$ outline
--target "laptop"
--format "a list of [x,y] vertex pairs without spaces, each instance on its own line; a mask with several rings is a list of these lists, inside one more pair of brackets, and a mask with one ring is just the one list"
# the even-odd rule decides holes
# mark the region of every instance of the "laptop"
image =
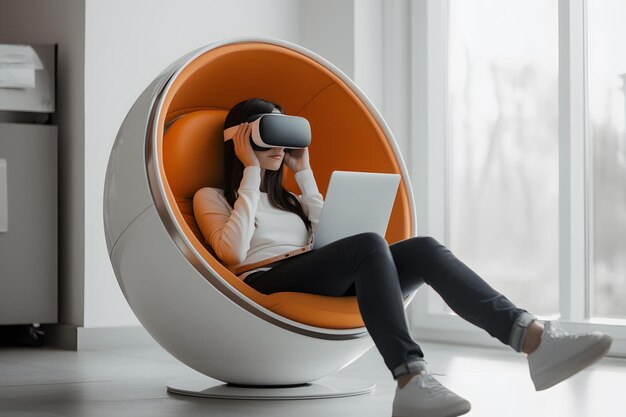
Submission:
[[236,275],[261,266],[270,265],[285,259],[296,256],[321,247],[340,239],[356,234],[367,232],[374,232],[384,237],[388,224],[400,181],[400,174],[342,171],[333,171],[316,231],[313,242],[304,247],[251,264],[245,265],[234,271]]
[[331,175],[329,186],[314,239],[312,249],[318,249],[337,240],[356,234],[367,232],[374,232],[384,237],[385,235],[400,181],[400,175],[396,174],[346,171],[334,171]]

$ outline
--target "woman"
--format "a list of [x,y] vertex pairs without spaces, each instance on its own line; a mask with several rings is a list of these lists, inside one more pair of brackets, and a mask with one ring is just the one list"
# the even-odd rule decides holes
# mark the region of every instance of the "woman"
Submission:
[[[336,241],[316,250],[247,271],[238,277],[263,294],[287,291],[339,296],[356,295],[363,321],[397,384],[392,413],[398,416],[458,416],[471,410],[469,402],[441,385],[427,369],[422,350],[410,335],[403,307],[403,298],[425,282],[434,288],[457,314],[519,352],[527,353],[531,377],[537,390],[549,388],[602,358],[610,347],[611,337],[598,332],[575,336],[562,332],[557,323],[545,322],[545,329],[529,311],[517,307],[503,295],[496,291],[431,236],[417,236],[388,245],[384,238],[374,233],[362,233]],[[250,145],[250,124],[244,122],[249,115],[284,111],[279,105],[260,99],[249,99],[235,105],[226,117],[224,129],[239,125],[234,138],[225,142],[225,189],[206,187],[196,192],[193,203],[196,219],[206,241],[229,268],[235,270],[307,245],[315,232],[323,204],[309,162],[308,148],[287,150],[281,146],[258,152]],[[283,188],[283,164],[293,171],[302,195],[293,194]]]

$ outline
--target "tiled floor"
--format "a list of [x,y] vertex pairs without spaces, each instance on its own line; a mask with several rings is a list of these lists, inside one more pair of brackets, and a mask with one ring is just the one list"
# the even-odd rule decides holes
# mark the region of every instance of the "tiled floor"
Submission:
[[[271,417],[390,416],[396,384],[375,347],[354,363],[332,377],[357,378],[376,383],[374,392],[366,395],[320,400],[228,400],[197,398],[167,393],[166,384],[181,377],[198,374],[178,361],[156,344],[152,347],[137,349],[75,352],[45,348],[0,348],[0,417],[96,416],[101,417],[181,416],[266,416]],[[529,378],[525,357],[511,350],[486,349],[420,342],[432,371],[446,374],[437,378],[445,385],[470,401],[473,408],[466,416],[497,417],[576,417],[580,416],[603,417],[626,415],[626,359],[608,358],[551,389],[536,393]],[[219,381],[209,380],[211,386]]]

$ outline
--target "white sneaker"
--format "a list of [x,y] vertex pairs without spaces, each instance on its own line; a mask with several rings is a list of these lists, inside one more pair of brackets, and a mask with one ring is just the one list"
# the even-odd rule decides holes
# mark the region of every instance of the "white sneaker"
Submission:
[[549,388],[570,377],[585,368],[593,364],[606,355],[612,343],[612,339],[609,335],[596,331],[589,333],[572,335],[565,332],[557,322],[546,321],[538,348],[527,357],[529,365],[530,375],[537,391]]
[[436,380],[429,371],[423,369],[422,373],[415,376],[402,388],[396,386],[396,392],[393,404],[392,417],[452,417],[461,415],[470,411],[471,405],[468,401],[449,390]]

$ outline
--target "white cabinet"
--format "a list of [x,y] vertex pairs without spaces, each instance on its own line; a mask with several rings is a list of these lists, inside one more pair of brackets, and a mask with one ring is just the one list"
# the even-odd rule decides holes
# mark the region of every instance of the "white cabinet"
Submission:
[[0,123],[0,183],[0,218],[0,324],[56,323],[58,306],[58,206],[57,127],[52,125]]

